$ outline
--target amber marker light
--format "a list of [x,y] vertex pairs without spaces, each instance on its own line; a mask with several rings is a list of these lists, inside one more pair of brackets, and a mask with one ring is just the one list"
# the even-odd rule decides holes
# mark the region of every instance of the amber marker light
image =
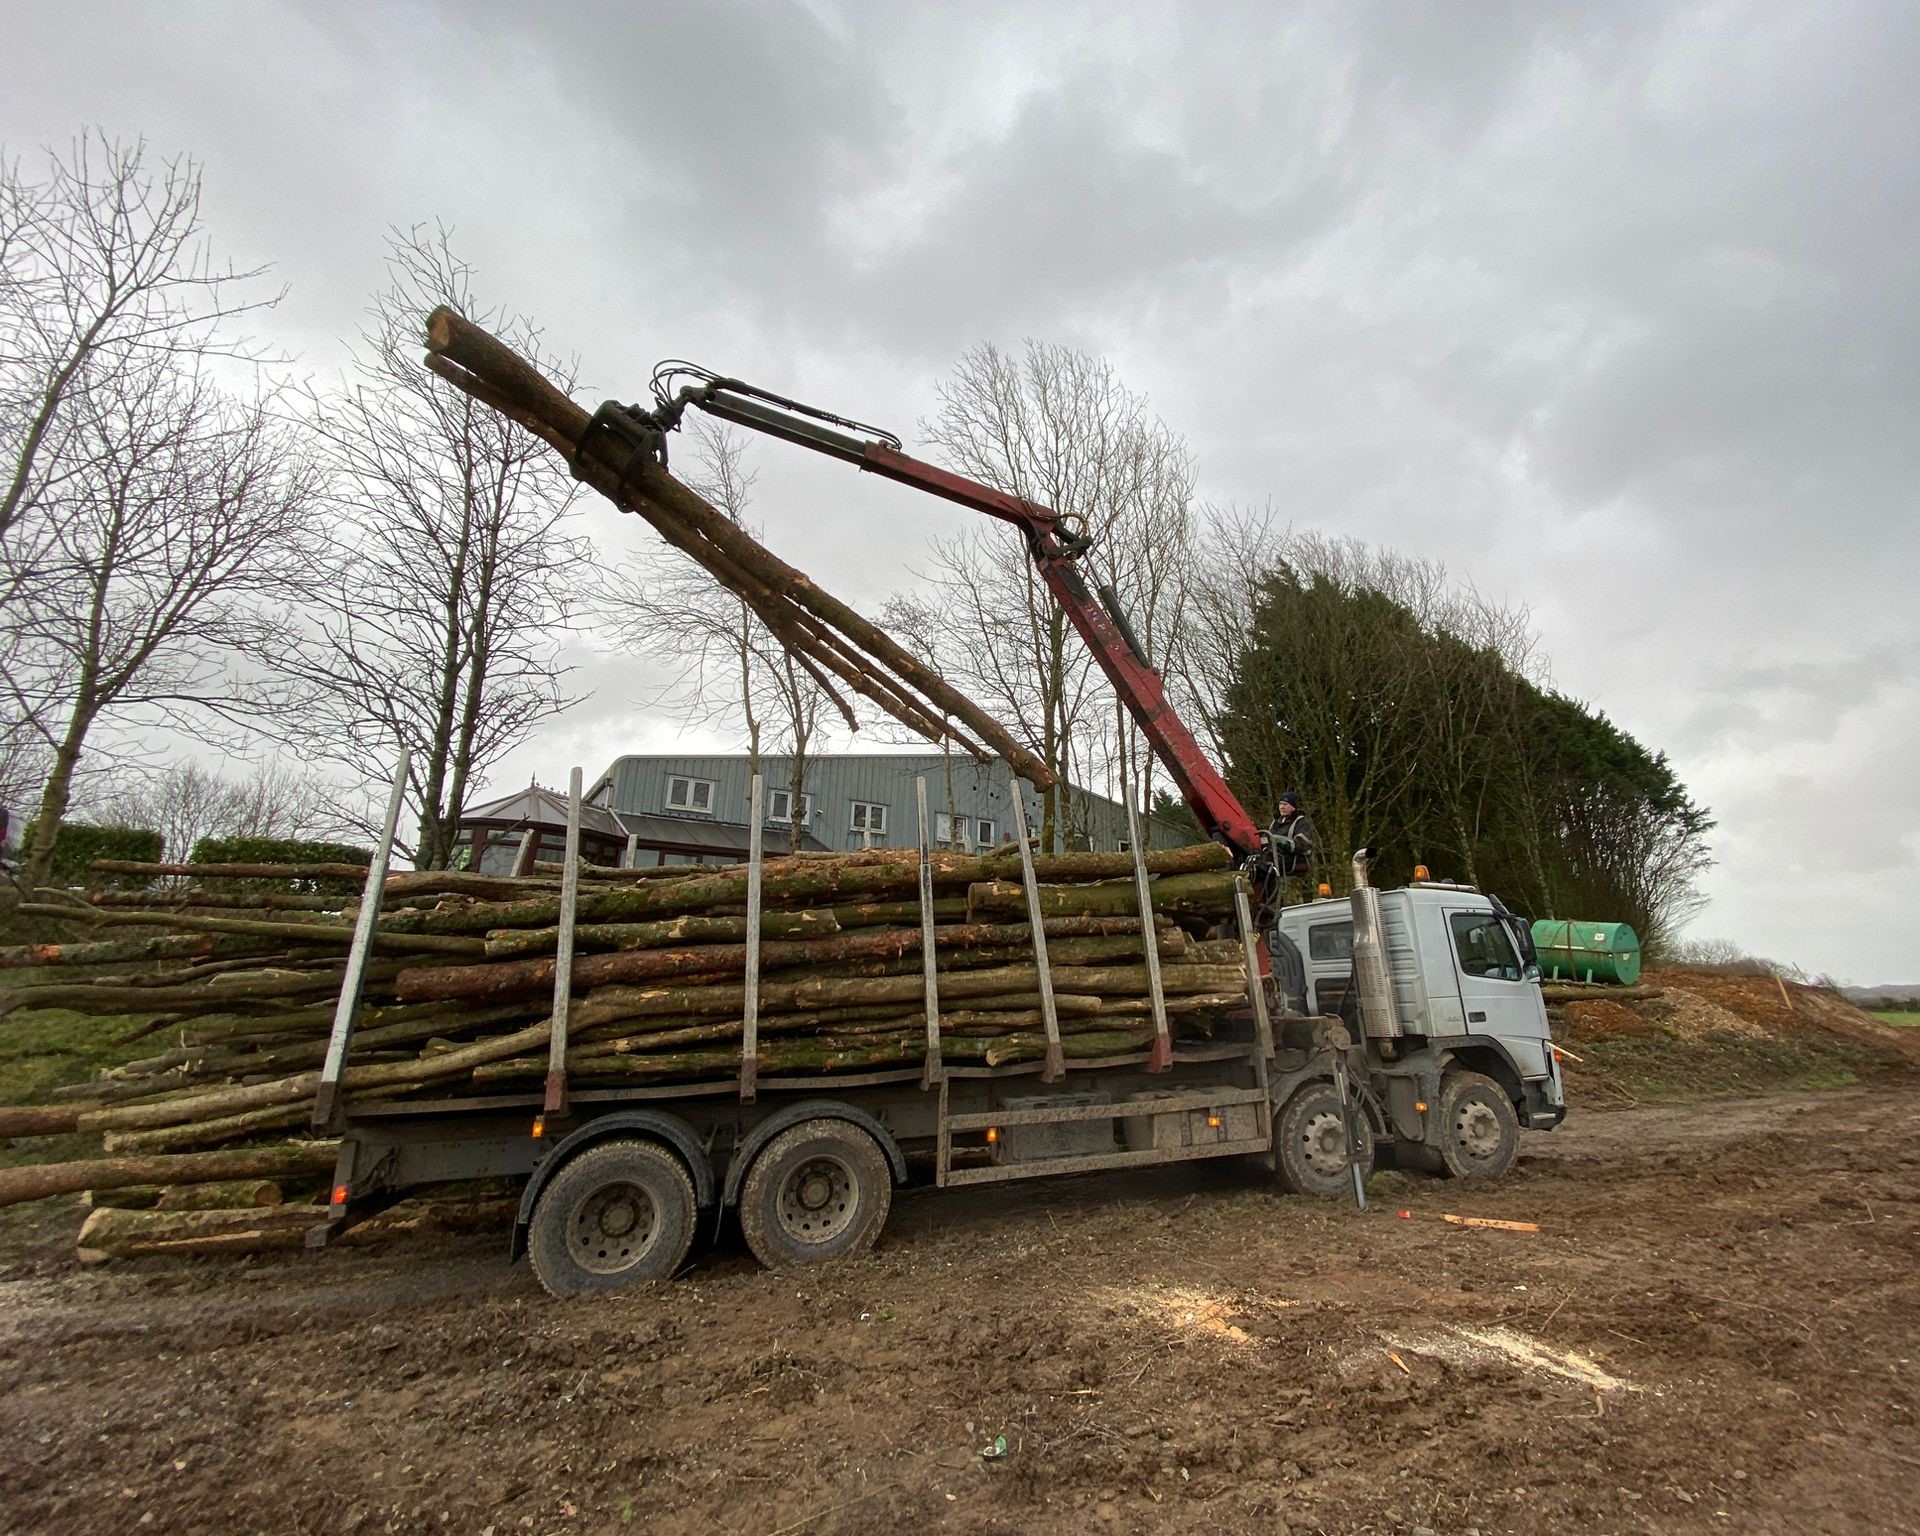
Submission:
[[544,1138],[545,1126],[544,1113],[535,1117],[531,1129],[531,1138],[536,1139]]
[[1321,882],[1318,886],[1318,895],[1322,898],[1330,897],[1332,894],[1330,883],[1326,882]]
[[332,1205],[345,1205],[348,1201],[349,1194],[348,1185],[336,1185],[332,1192],[331,1201]]
[[988,1144],[992,1144],[997,1143],[1000,1137],[999,1129],[989,1127],[986,1132],[986,1140]]
[[1221,1117],[1217,1115],[1209,1115],[1206,1123],[1209,1128],[1219,1128],[1222,1123]]
[[1424,1114],[1428,1108],[1426,1101],[1417,1101],[1415,1106],[1416,1112]]
[[1423,864],[1418,864],[1414,867],[1413,878],[1418,881],[1424,881],[1430,878],[1428,867]]

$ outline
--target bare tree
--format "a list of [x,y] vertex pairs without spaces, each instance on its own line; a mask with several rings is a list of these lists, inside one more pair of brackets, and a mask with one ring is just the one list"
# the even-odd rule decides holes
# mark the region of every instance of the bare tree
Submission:
[[[740,730],[747,746],[751,772],[760,772],[764,755],[786,755],[790,760],[787,786],[789,821],[796,842],[804,830],[806,768],[824,725],[829,696],[806,662],[784,647],[744,602],[717,588],[710,574],[670,546],[659,545],[618,569],[602,591],[602,623],[623,649],[664,662],[671,676],[654,701],[668,704],[684,721]],[[686,483],[738,527],[756,533],[745,518],[756,474],[747,467],[742,436],[727,428],[691,423],[695,466]]]
[[0,671],[13,713],[40,737],[49,755],[24,877],[30,886],[46,880],[57,826],[72,798],[75,774],[97,726],[173,726],[205,731],[254,719],[285,699],[266,671],[292,642],[286,617],[310,575],[316,511],[313,474],[289,428],[275,420],[267,399],[239,400],[214,387],[189,357],[162,353],[91,379],[67,432],[62,473],[41,488],[28,535],[34,540],[32,588],[7,607],[0,629]]
[[216,265],[201,235],[201,169],[184,156],[155,162],[144,142],[123,143],[89,129],[61,156],[51,153],[38,180],[0,156],[0,476],[0,542],[77,470],[74,437],[91,382],[162,360],[234,351],[225,323],[278,301],[251,288],[264,269],[240,270]]
[[428,372],[417,361],[425,315],[445,303],[504,337],[565,387],[571,373],[540,353],[538,333],[518,317],[477,308],[471,269],[453,251],[445,229],[414,228],[391,237],[388,287],[375,297],[348,376],[334,392],[313,397],[311,415],[330,473],[330,500],[339,517],[335,545],[341,572],[299,670],[321,697],[310,718],[312,749],[369,782],[388,778],[399,746],[413,754],[408,801],[419,817],[414,857],[423,869],[448,865],[468,798],[500,756],[525,739],[538,722],[569,707],[558,644],[592,578],[589,546],[568,532],[577,487],[543,442]]
[[156,772],[130,776],[89,799],[85,809],[91,819],[107,824],[150,828],[161,832],[169,861],[184,862],[204,837],[311,838],[325,836],[344,824],[338,790],[278,759],[255,764],[247,776],[235,779],[193,761],[171,763]]
[[[1076,519],[1094,542],[1096,563],[1156,641],[1176,617],[1168,605],[1184,544],[1192,475],[1186,443],[1120,382],[1109,363],[1069,349],[1030,343],[1018,359],[985,344],[966,353],[940,391],[939,409],[921,429],[958,471]],[[1074,778],[1106,778],[1114,763],[1080,756],[1106,732],[1112,695],[1013,532],[983,525],[936,544],[925,597],[941,612],[940,668],[1023,734],[1061,783],[1044,797],[1041,837],[1047,847],[1064,846],[1079,818],[1064,786]]]

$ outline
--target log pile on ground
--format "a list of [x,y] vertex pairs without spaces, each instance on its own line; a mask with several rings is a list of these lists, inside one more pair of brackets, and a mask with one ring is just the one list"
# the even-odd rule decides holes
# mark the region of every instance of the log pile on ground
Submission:
[[[154,1050],[41,1105],[0,1109],[0,1137],[100,1132],[101,1159],[0,1170],[0,1205],[88,1189],[102,1207],[91,1233],[114,1238],[166,1223],[131,1219],[102,1197],[110,1189],[313,1175],[327,1160],[319,1144],[282,1145],[308,1125],[357,913],[351,901],[318,911],[284,901],[334,868],[282,868],[194,866],[200,880],[245,879],[252,905],[209,903],[200,887],[159,888],[86,906],[28,904],[22,912],[84,925],[72,941],[0,950],[0,1010],[73,1009]],[[557,872],[505,878],[460,872],[415,872],[388,877],[345,1078],[348,1099],[538,1092],[547,1071],[561,897]],[[576,1088],[731,1080],[742,1070],[748,868],[584,870],[575,923],[567,1074]],[[769,859],[762,867],[756,1075],[767,1078],[919,1066],[927,1048],[917,850]],[[1235,876],[1225,849],[1206,845],[1148,853],[1152,917],[1143,930],[1131,854],[1063,854],[1036,858],[1042,923],[1065,1059],[1082,1060],[1139,1054],[1155,1037],[1144,944],[1152,931],[1173,1035],[1204,1038],[1221,1012],[1244,1004],[1248,979],[1238,938],[1207,938],[1232,914]],[[941,1057],[950,1064],[1007,1065],[1045,1057],[1041,987],[1017,849],[983,854],[935,853],[932,862]],[[173,866],[114,866],[112,874],[180,879]],[[193,1213],[175,1207],[170,1229],[186,1241]]]

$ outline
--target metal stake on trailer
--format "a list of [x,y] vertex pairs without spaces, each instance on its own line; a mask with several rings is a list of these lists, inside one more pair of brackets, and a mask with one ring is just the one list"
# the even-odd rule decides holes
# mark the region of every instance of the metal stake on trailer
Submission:
[[1163,986],[1149,879],[1142,842],[1139,815],[1129,792],[1127,804],[1129,833],[1143,937],[1143,945],[1151,1005],[1156,1034],[1148,1062],[1148,1072],[1161,1073],[1172,1066],[1172,1042]]
[[1265,991],[1264,975],[1259,947],[1260,941],[1254,925],[1247,888],[1243,880],[1235,878],[1235,909],[1245,955],[1249,982],[1249,1000],[1253,1011],[1263,1061],[1273,1056],[1275,1047]]
[[337,1134],[341,1126],[341,1083],[369,962],[400,812],[403,806],[410,765],[410,752],[403,746],[396,767],[380,840],[365,882],[314,1105],[311,1126],[315,1134]]
[[579,889],[583,770],[576,766],[571,770],[562,880],[560,899],[548,1069],[543,1110],[547,1114],[563,1114],[567,1106],[567,1056],[576,919]]
[[[751,778],[750,799],[749,859],[745,947],[744,998],[739,1091],[741,1102],[753,1102],[757,1093],[757,1047],[764,838],[763,834],[764,778],[758,772]],[[789,827],[798,825],[797,814],[790,817]]]
[[926,1029],[926,1052],[922,1080],[923,1089],[945,1081],[945,1072],[941,1051],[933,886],[930,850],[926,776],[916,777],[916,799],[918,819],[919,878]]
[[1030,845],[1020,781],[1014,776],[1010,784],[1014,818],[1037,972],[1037,977],[1047,1049],[1042,1081],[1054,1082],[1064,1074],[1064,1061],[1056,1003],[1053,990],[1033,855]]

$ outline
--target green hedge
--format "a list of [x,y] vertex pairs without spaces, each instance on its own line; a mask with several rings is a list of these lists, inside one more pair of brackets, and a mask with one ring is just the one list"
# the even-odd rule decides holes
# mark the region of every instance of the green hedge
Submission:
[[[194,845],[187,862],[195,864],[303,864],[330,863],[369,866],[374,856],[370,849],[335,842],[257,837],[200,838]],[[304,879],[291,888],[346,899],[360,894],[362,881],[341,879],[318,880]],[[290,889],[285,880],[209,878],[196,877],[197,883],[207,888],[234,891],[257,889]]]
[[[56,830],[51,876],[56,882],[78,884],[101,883],[88,875],[92,861],[102,859],[157,862],[163,854],[163,835],[157,830],[123,826],[103,826],[63,821]],[[22,839],[20,858],[24,861],[31,851],[34,829],[30,823]],[[138,880],[135,876],[108,877],[105,883],[114,884]]]
[[200,838],[193,847],[188,862],[200,864],[234,863],[261,864],[348,863],[368,867],[374,858],[371,850],[347,844],[321,841],[256,837]]

